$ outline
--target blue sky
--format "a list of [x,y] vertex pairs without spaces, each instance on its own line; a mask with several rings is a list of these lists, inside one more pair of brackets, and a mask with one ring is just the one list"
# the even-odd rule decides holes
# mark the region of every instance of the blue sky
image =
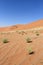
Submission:
[[0,27],[12,25],[19,24],[24,24],[29,23],[36,20],[43,19],[43,0],[0,0]]

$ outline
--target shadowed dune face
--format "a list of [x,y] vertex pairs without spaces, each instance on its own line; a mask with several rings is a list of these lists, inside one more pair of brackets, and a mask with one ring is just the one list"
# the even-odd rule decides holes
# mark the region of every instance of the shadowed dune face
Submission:
[[[28,28],[30,29],[30,28],[34,28],[35,27],[35,28],[40,26],[42,26],[41,24],[43,24],[43,22],[42,22],[43,20],[37,22],[34,22],[30,24],[26,24],[26,25],[16,25],[16,26],[11,26],[12,27],[0,28],[1,33],[0,33],[0,65],[43,65],[43,32],[40,32],[43,31],[43,30],[40,31],[40,30],[35,31],[34,29],[33,31],[29,31],[29,30],[27,30]],[[7,32],[7,33],[4,32],[3,34],[3,31],[11,31],[11,30],[16,30],[17,29],[18,31],[15,31],[15,32]],[[4,39],[8,40],[9,42],[6,43],[3,42]],[[26,29],[27,31],[19,31],[19,30],[23,30]],[[34,52],[33,54],[28,54]],[[28,38],[28,42],[27,42],[27,38]],[[32,42],[29,42],[31,40]],[[28,26],[26,27],[26,26]],[[37,35],[37,34],[39,34]],[[40,23],[39,22],[40,22]],[[41,22],[42,22],[42,23]],[[41,24],[40,24],[41,23]]]

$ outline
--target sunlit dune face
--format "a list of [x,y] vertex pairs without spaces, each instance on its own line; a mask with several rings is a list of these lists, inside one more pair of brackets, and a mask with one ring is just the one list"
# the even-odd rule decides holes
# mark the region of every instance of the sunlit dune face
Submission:
[[5,27],[3,28],[4,27],[0,28],[0,31],[5,31],[16,30],[21,30],[34,28],[41,27],[43,27],[43,20],[40,20],[33,22],[29,24],[21,24],[23,25],[20,24],[7,27]]

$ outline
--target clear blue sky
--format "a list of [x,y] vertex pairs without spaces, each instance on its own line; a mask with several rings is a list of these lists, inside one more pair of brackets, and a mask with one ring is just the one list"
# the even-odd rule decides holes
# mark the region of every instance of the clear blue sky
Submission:
[[43,19],[43,0],[0,0],[0,26],[3,27],[1,26],[6,26],[18,24],[22,24],[29,23],[36,20],[41,19]]

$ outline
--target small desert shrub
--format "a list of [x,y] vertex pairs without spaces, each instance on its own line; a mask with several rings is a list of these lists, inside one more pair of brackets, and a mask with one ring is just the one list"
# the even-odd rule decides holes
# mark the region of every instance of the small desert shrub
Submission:
[[21,34],[21,31],[18,31],[19,34]]
[[16,32],[19,34],[21,34],[21,31],[17,30]]
[[21,31],[21,33],[22,35],[27,34],[26,31]]
[[32,41],[29,37],[26,39],[27,43],[31,43]]
[[3,39],[3,43],[8,43],[9,42],[8,39]]
[[39,36],[39,32],[37,31],[36,30],[36,35]]
[[27,49],[29,50],[28,51],[29,55],[34,54],[34,52],[31,47]]
[[23,36],[25,32],[23,31],[21,31],[21,33]]
[[24,31],[19,31],[19,33],[23,35],[24,33]]
[[23,31],[15,31],[18,32],[20,34],[24,35],[25,32]]

